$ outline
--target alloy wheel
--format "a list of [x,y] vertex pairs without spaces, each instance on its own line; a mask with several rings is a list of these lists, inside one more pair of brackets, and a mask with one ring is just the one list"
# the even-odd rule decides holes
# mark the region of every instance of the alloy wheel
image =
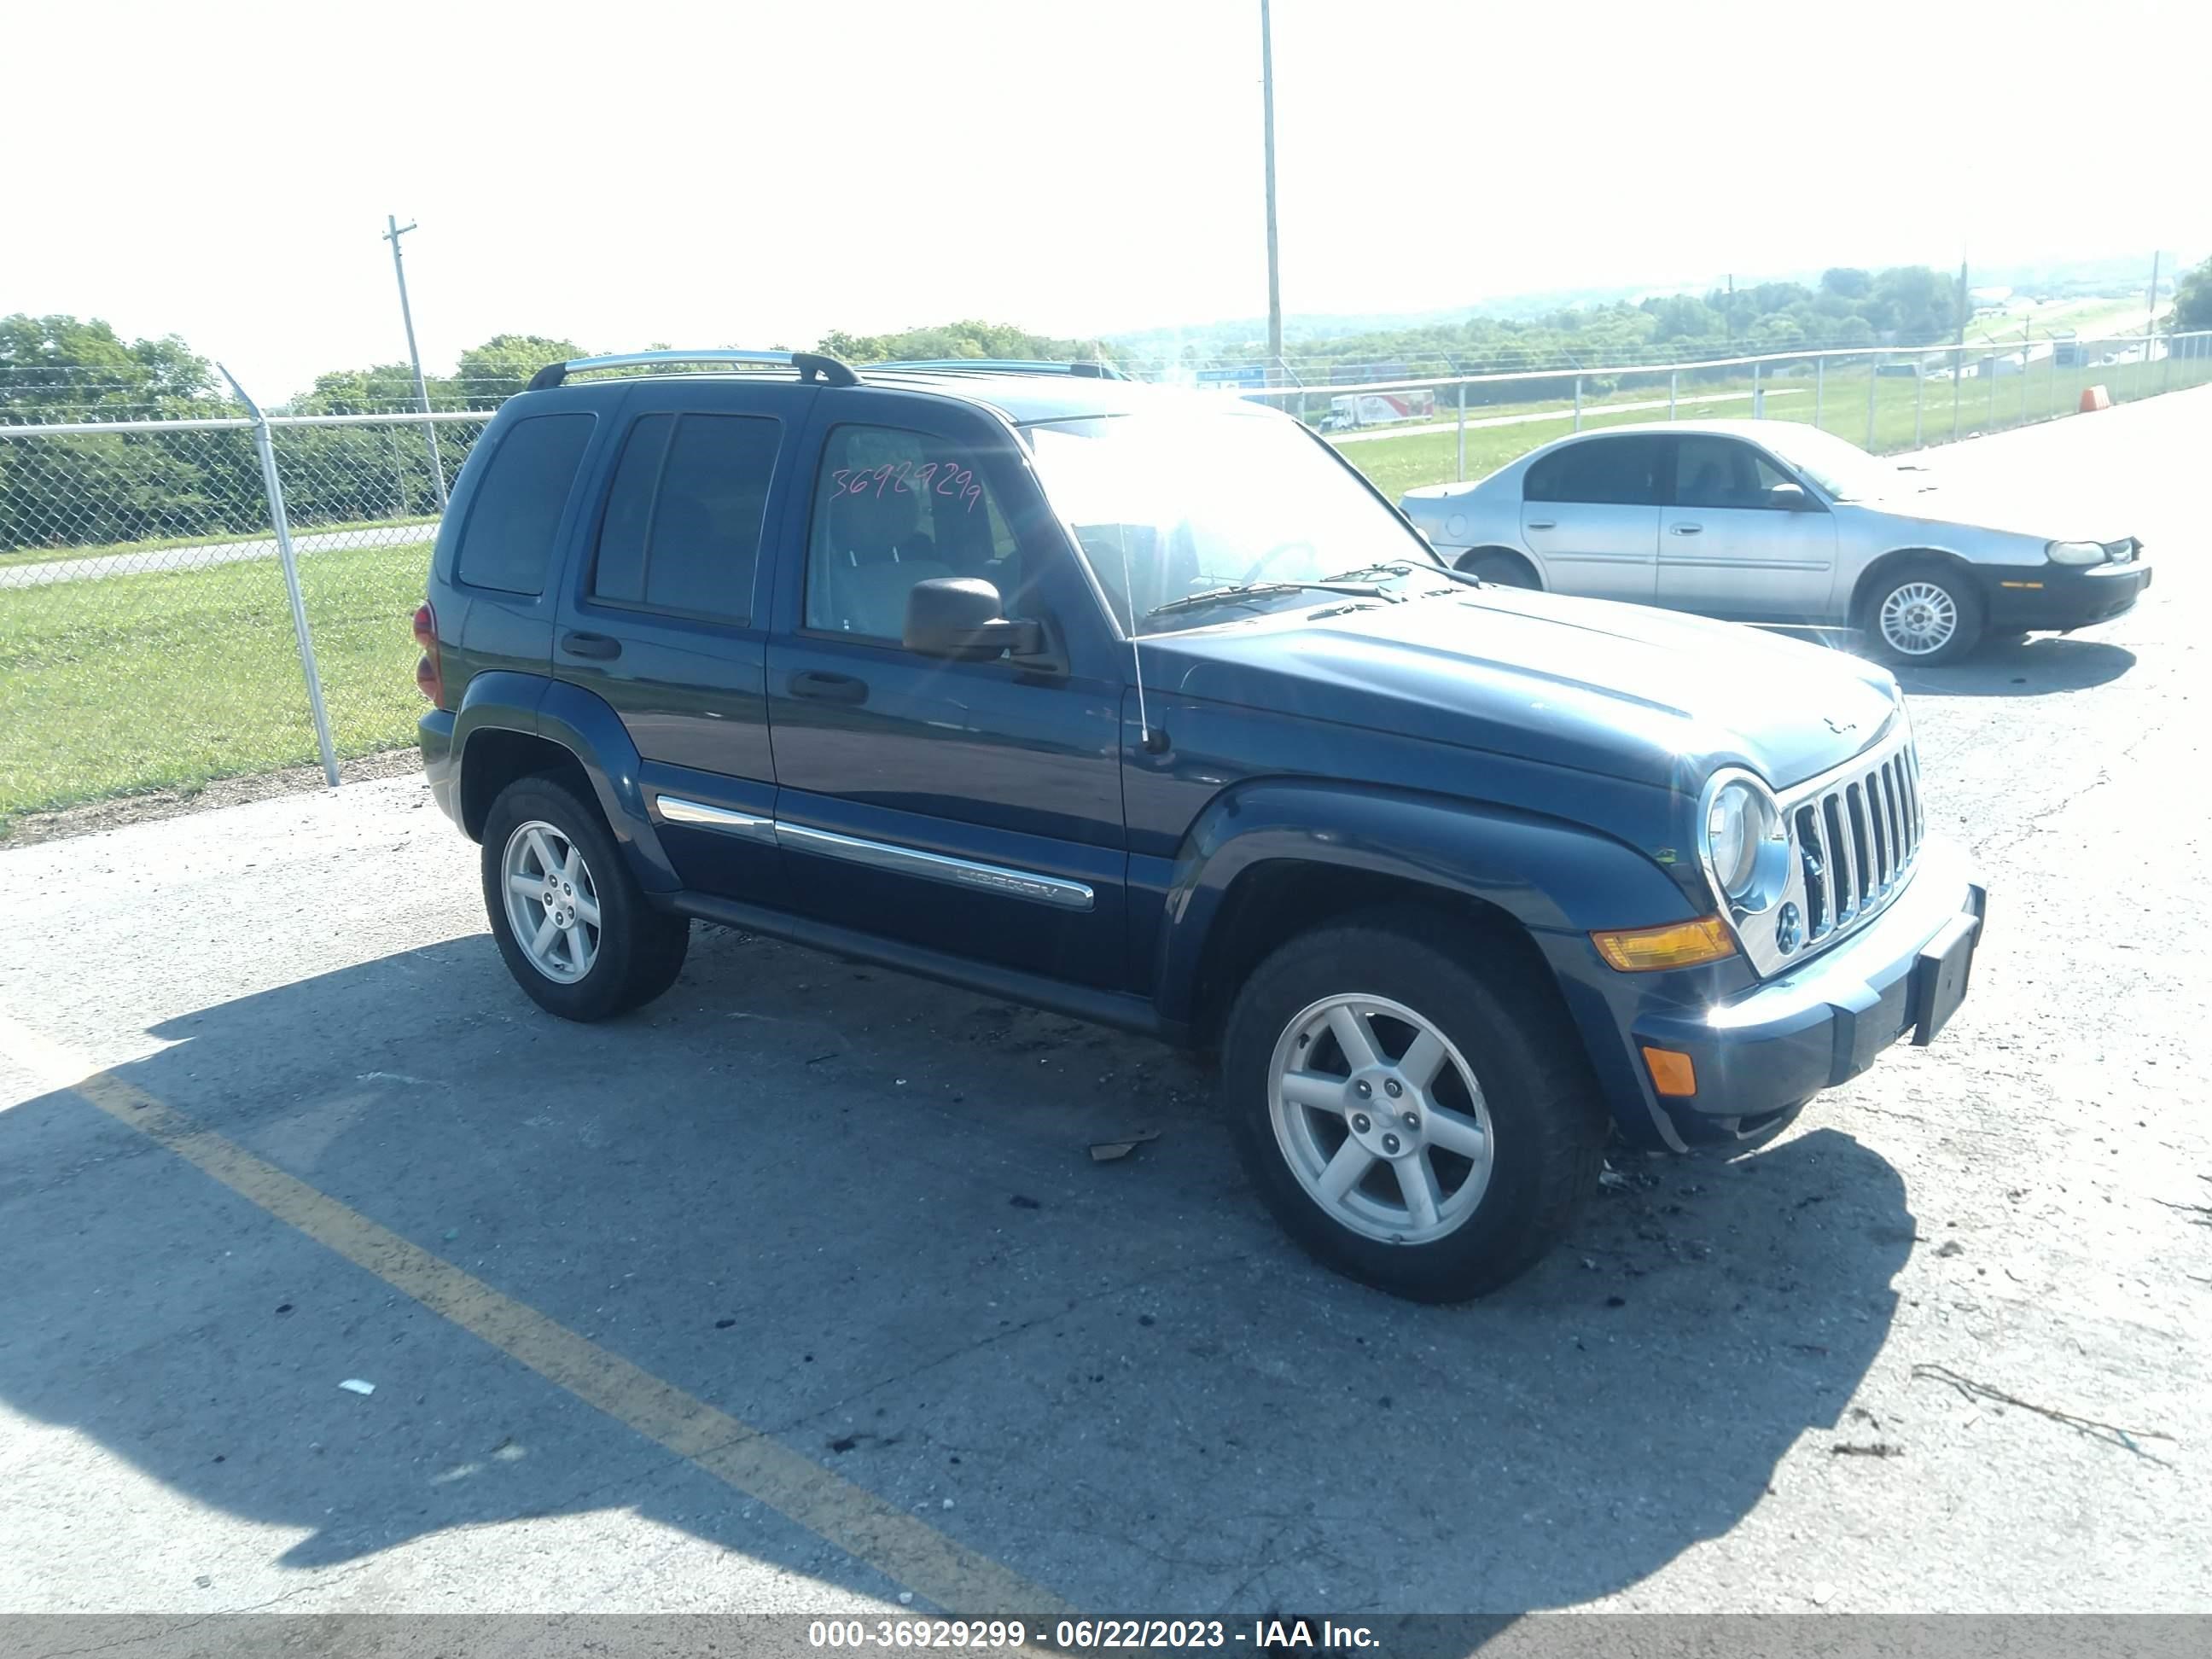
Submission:
[[596,960],[601,940],[601,909],[596,884],[578,847],[556,826],[540,819],[520,823],[508,838],[502,857],[502,887],[508,923],[525,957],[541,975],[558,983],[572,983],[586,976]]
[[1301,1186],[1333,1220],[1368,1238],[1408,1245],[1428,1244],[1455,1231],[1477,1212],[1494,1164],[1492,1119],[1470,1065],[1447,1037],[1414,1009],[1380,996],[1344,994],[1313,1003],[1288,1022],[1275,1046],[1269,1069],[1269,1109],[1278,1146]]

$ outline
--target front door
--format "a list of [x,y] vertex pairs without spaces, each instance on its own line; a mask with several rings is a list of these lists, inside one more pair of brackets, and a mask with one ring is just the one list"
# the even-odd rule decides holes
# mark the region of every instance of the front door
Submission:
[[1533,462],[1523,478],[1522,535],[1525,544],[1541,562],[1546,585],[1554,592],[1643,603],[1653,599],[1659,532],[1659,507],[1668,439],[1643,433],[1587,437],[1565,445]]
[[595,693],[616,709],[641,757],[641,782],[670,859],[687,886],[739,899],[771,902],[779,890],[773,821],[775,787],[765,701],[765,547],[773,547],[787,499],[805,500],[787,476],[810,394],[783,384],[756,390],[720,376],[712,386],[642,380],[623,398],[603,504],[562,602],[553,642],[556,675]]
[[1765,454],[1748,443],[1727,436],[1684,433],[1677,440],[1671,503],[1662,509],[1656,599],[1662,605],[1724,617],[1782,622],[1826,621],[1834,576],[1836,535],[1832,514]]
[[[978,409],[886,390],[841,388],[817,405],[804,536],[790,538],[798,562],[778,584],[776,629],[768,648],[768,692],[788,908],[875,935],[896,938],[1068,981],[1121,986],[1126,862],[1120,775],[1120,680],[1088,647],[1104,623],[1010,429]],[[952,660],[908,652],[901,642],[908,592],[918,580],[951,576],[981,578],[999,589],[1005,615],[1044,620],[1064,650],[1057,665]]]

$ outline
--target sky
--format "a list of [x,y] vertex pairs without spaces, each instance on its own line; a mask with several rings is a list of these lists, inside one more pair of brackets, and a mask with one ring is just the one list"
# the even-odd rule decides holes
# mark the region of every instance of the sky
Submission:
[[[1074,336],[1265,314],[1259,0],[840,0],[838,4],[293,0],[285,5],[1,0],[14,166],[0,225],[0,310],[103,317],[126,336],[179,334],[271,403],[305,389],[317,372],[404,357],[385,216],[399,216],[418,337],[430,373],[495,332],[538,332],[608,351],[647,345],[810,345],[831,327],[866,333],[975,316]],[[1567,285],[1701,286],[1724,275],[1864,265],[2207,250],[2202,106],[2212,7],[2109,0],[2063,4],[1493,3],[1490,0],[1274,0],[1273,22],[1281,283],[1287,313],[1413,312]]]

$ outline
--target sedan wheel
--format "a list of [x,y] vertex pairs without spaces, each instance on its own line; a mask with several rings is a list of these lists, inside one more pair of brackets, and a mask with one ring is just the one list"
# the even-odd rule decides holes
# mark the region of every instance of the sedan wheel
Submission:
[[1893,667],[1929,667],[1954,663],[1974,650],[1981,641],[1984,615],[1975,587],[1950,569],[1927,561],[1901,568],[1874,585],[1865,595],[1856,622],[1875,656]]
[[1948,591],[1931,582],[1916,581],[1899,586],[1885,598],[1878,620],[1884,642],[1901,654],[1923,658],[1940,651],[1955,637],[1959,623],[1958,605]]

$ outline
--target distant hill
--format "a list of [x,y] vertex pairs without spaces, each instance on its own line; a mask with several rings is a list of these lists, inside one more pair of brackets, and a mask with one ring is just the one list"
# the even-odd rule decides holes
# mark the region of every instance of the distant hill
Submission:
[[[1354,313],[1296,313],[1285,315],[1285,347],[1462,325],[1479,319],[1526,323],[1553,318],[1565,311],[1595,309],[1676,295],[1703,296],[1727,286],[1727,273],[1682,280],[1553,289],[1473,298],[1462,306],[1421,310]],[[1971,276],[1975,288],[1999,288],[2044,300],[2100,296],[2127,297],[2148,289],[2153,255],[2148,249],[2140,253],[1972,264]],[[1103,337],[1109,348],[1137,361],[1171,360],[1193,347],[1203,356],[1243,355],[1267,334],[1265,317],[1258,315],[1115,333]],[[1820,285],[1820,269],[1733,273],[1740,290],[1775,284]],[[2163,290],[2199,256],[2168,250],[2161,264]]]

